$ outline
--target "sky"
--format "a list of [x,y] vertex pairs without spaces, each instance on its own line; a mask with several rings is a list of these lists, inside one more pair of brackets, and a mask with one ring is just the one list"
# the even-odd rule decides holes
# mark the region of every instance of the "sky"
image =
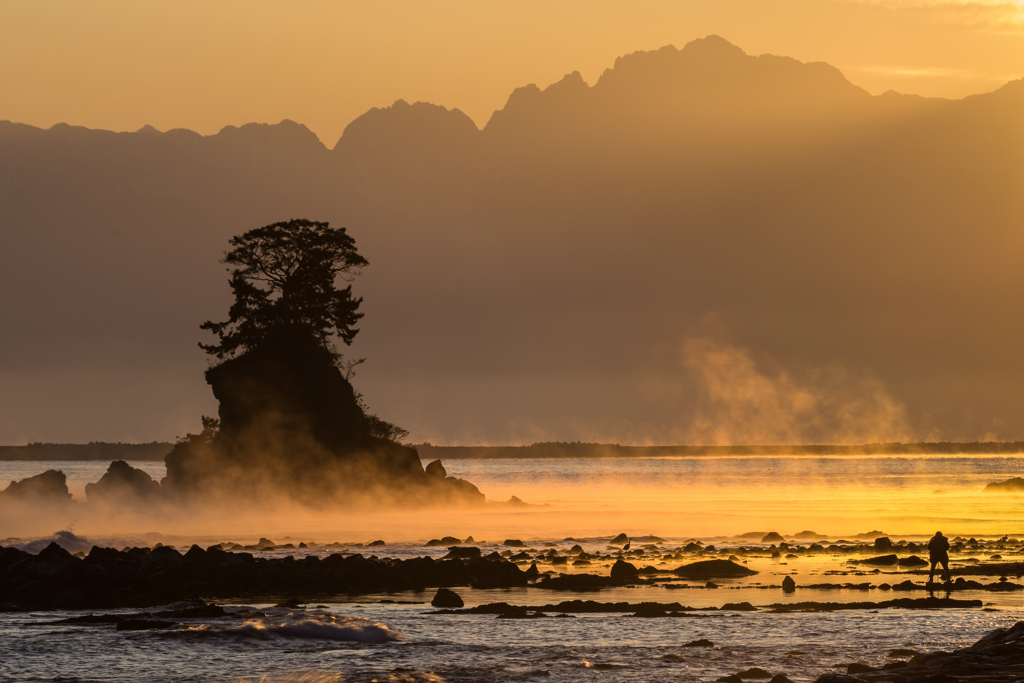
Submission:
[[[0,123],[0,443],[172,440],[218,409],[202,374],[208,362],[197,346],[200,321],[220,319],[231,302],[220,258],[230,236],[278,220],[305,216],[348,227],[372,265],[355,285],[367,314],[350,357],[368,357],[355,384],[374,412],[434,444],[502,444],[557,440],[632,443],[846,443],[894,440],[1024,439],[1024,319],[1004,313],[1024,305],[1019,189],[1024,181],[1024,81],[1000,87],[1024,76],[1024,3],[962,0],[738,0],[622,3],[584,2],[8,2],[0,0],[0,121],[125,131],[184,128],[210,136],[227,126],[264,122],[205,139],[187,133],[124,135]],[[400,99],[458,108],[482,128],[495,110],[505,110],[484,135],[461,114],[430,105],[389,105]],[[866,97],[857,85],[876,95],[891,90],[958,101]]]
[[874,95],[891,89],[933,97],[957,98],[993,90],[1006,81],[1024,76],[1024,0],[688,0],[471,2],[462,0],[287,3],[260,1],[0,1],[0,118],[47,128],[57,122],[120,131],[151,125],[160,130],[186,128],[209,135],[228,125],[291,119],[305,124],[332,148],[348,123],[372,107],[386,106],[398,99],[431,102],[464,111],[482,128],[515,88],[532,82],[544,87],[577,69],[590,85],[621,55],[718,34],[752,54],[780,54],[806,62],[825,61]]

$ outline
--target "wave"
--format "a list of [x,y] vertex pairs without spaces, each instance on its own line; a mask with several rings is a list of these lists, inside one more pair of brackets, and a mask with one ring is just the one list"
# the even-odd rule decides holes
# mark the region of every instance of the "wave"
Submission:
[[240,624],[206,623],[187,627],[171,633],[224,637],[238,637],[256,639],[314,639],[344,642],[379,643],[404,640],[403,634],[398,630],[362,617],[339,616],[320,612],[267,610],[268,614],[264,617],[247,620]]
[[24,543],[18,544],[14,544],[15,547],[26,552],[36,554],[54,542],[69,552],[73,553],[82,552],[87,553],[93,546],[93,542],[85,537],[68,530],[59,530],[50,537],[42,538]]

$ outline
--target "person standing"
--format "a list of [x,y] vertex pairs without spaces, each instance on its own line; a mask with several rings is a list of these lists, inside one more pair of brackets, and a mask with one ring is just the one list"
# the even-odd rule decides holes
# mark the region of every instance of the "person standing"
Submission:
[[951,583],[951,578],[949,567],[949,561],[948,552],[950,545],[947,538],[943,536],[942,531],[937,531],[935,535],[929,541],[928,546],[931,566],[929,576],[929,584],[933,583],[933,581],[936,565],[941,563],[946,583]]

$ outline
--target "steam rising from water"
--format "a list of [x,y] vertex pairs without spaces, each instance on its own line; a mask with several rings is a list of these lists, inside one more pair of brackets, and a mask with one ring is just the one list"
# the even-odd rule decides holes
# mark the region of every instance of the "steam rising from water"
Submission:
[[[0,546],[7,535],[27,540],[50,536],[56,529],[69,529],[97,544],[119,547],[138,545],[236,542],[249,544],[264,536],[281,544],[285,535],[298,541],[365,543],[378,539],[416,544],[449,535],[500,544],[505,538],[535,539],[606,536],[624,532],[632,536],[707,537],[772,530],[787,534],[810,530],[833,536],[847,536],[877,529],[893,535],[944,533],[974,535],[1017,533],[1024,506],[1021,495],[981,493],[985,484],[1021,474],[1024,458],[1019,456],[823,457],[759,457],[568,460],[447,460],[448,473],[476,482],[492,502],[477,510],[399,510],[383,513],[338,505],[319,508],[261,497],[239,498],[231,505],[199,505],[174,513],[158,508],[108,509],[71,506],[64,511],[32,509],[0,519]],[[498,503],[515,495],[531,505]],[[43,469],[56,463],[34,463]]]
[[871,375],[855,376],[837,364],[809,370],[800,379],[784,369],[768,372],[757,367],[748,349],[717,341],[710,337],[687,338],[683,344],[683,364],[692,377],[699,397],[698,409],[692,417],[685,443],[706,445],[831,443],[839,444],[913,441],[904,406],[888,393],[880,381]]

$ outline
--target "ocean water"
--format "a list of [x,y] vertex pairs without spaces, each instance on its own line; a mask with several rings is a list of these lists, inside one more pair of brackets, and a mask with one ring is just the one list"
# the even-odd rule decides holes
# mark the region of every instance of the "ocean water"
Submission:
[[[881,609],[811,613],[709,612],[683,618],[641,618],[622,613],[502,619],[489,615],[441,615],[428,605],[434,591],[358,596],[326,596],[304,610],[276,608],[274,597],[226,606],[232,616],[215,619],[174,619],[166,630],[116,631],[113,624],[55,623],[83,612],[0,613],[0,680],[5,681],[394,681],[708,681],[755,666],[802,682],[854,661],[881,666],[895,647],[924,651],[968,646],[988,631],[1024,620],[1024,592],[964,591],[954,597],[983,600],[984,607],[952,610]],[[208,544],[226,541],[249,543],[264,535],[278,543],[341,542],[342,547],[272,550],[266,556],[348,553],[394,557],[442,556],[447,548],[424,547],[425,539],[471,534],[484,551],[502,550],[505,538],[520,538],[537,550],[550,543],[564,551],[577,542],[602,557],[586,567],[540,565],[541,571],[607,573],[614,557],[607,539],[617,533],[660,535],[662,549],[679,547],[692,538],[721,547],[756,544],[760,539],[735,539],[740,532],[816,530],[834,540],[873,530],[918,541],[939,526],[949,535],[1024,536],[1023,497],[981,493],[985,484],[1020,475],[1024,459],[1002,456],[958,458],[751,458],[561,461],[447,461],[449,474],[472,480],[493,500],[484,510],[437,515],[401,513],[387,516],[328,511],[276,520],[214,519],[200,529],[126,515],[103,526],[85,516],[41,534],[8,538],[3,544],[40,547],[59,529],[74,529],[57,537],[73,551],[99,545]],[[855,567],[846,556],[828,555],[772,560],[766,544],[763,553],[742,559],[759,573],[749,578],[717,581],[721,588],[644,586],[589,593],[555,592],[531,587],[497,590],[456,589],[468,606],[496,602],[536,606],[574,599],[674,602],[697,608],[746,601],[757,606],[796,601],[851,602],[925,596],[924,590],[898,594],[878,586],[924,576]],[[0,479],[19,479],[51,468],[64,470],[75,498],[105,471],[107,463],[0,463]],[[803,589],[803,585],[830,583],[869,583],[869,589]],[[1000,552],[1006,561],[1024,561],[1024,545],[1018,543]],[[779,587],[784,575],[792,575],[800,588],[788,596]],[[159,479],[163,463],[134,463]],[[988,556],[954,557],[953,574],[968,562]],[[688,642],[703,638],[713,641],[712,648],[686,648]],[[0,520],[0,538],[14,536],[3,529],[16,520]],[[661,565],[665,560],[654,556],[633,563]],[[359,546],[377,538],[387,540],[384,547]],[[515,495],[526,505],[502,503]]]
[[[387,535],[389,540],[417,540],[445,535],[508,535],[535,538],[563,535],[592,536],[619,533],[706,537],[769,529],[791,534],[805,529],[838,536],[878,530],[891,534],[931,535],[937,528],[956,535],[1017,534],[1024,516],[1024,496],[983,493],[985,484],[1024,474],[1024,456],[860,457],[763,457],[566,460],[449,460],[444,463],[449,475],[473,481],[494,505],[467,515],[403,515],[397,520],[380,515],[366,519],[354,514],[276,515],[255,529],[228,518],[212,534],[251,535],[306,533],[313,540],[367,541]],[[85,483],[97,481],[106,470],[106,462],[0,462],[0,481],[21,479],[52,468],[65,472],[73,498],[85,501]],[[162,462],[132,462],[158,480],[166,473]],[[60,521],[52,531],[72,525],[91,533],[88,518]],[[514,496],[530,506],[500,505]],[[4,528],[0,520],[0,538],[18,534]],[[152,531],[156,526],[131,531]]]

